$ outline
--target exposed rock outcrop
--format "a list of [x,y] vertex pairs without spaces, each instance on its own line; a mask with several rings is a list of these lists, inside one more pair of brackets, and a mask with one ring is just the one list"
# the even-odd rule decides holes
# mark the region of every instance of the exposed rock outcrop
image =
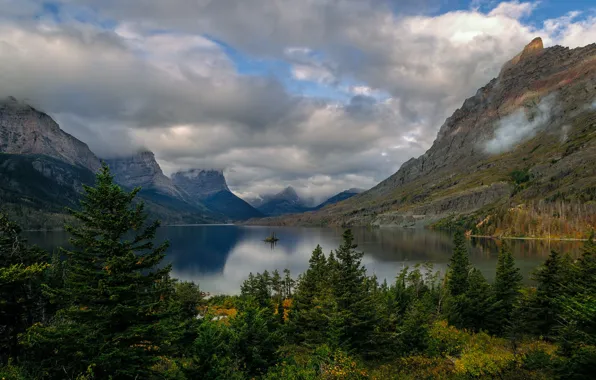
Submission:
[[211,169],[207,170],[199,169],[192,169],[190,170],[177,172],[172,175],[172,180],[175,185],[183,190],[190,195],[199,199],[203,199],[222,191],[230,191],[228,187],[224,176],[223,171]]
[[164,175],[162,170],[157,162],[153,153],[149,151],[141,151],[134,155],[123,157],[107,159],[105,160],[114,176],[114,180],[121,185],[130,188],[141,187],[145,190],[152,190],[182,200],[186,199],[184,193],[175,187],[171,179]]
[[95,173],[100,167],[100,162],[86,144],[60,129],[57,123],[48,115],[26,104],[10,97],[0,101],[0,153],[19,154],[37,154],[52,157],[70,164],[83,167]]
[[241,199],[231,192],[228,187],[222,170],[213,170],[191,169],[191,170],[178,172],[172,175],[172,181],[177,187],[186,193],[189,198],[202,203],[210,209],[220,213],[233,220],[244,220],[263,216],[263,214],[245,201]]

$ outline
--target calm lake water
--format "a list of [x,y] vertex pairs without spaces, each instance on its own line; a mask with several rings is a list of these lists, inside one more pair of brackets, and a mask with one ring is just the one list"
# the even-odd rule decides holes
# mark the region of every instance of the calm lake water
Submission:
[[[220,225],[204,226],[170,226],[161,228],[158,235],[159,240],[169,239],[170,247],[166,260],[173,264],[173,277],[199,283],[202,290],[217,294],[225,293],[229,294],[238,293],[241,284],[248,274],[269,270],[289,268],[294,277],[306,270],[311,252],[319,243],[326,254],[337,247],[341,241],[342,229],[325,228],[270,227]],[[404,266],[412,266],[417,263],[432,262],[437,270],[444,271],[450,256],[452,247],[451,236],[447,233],[418,229],[376,228],[354,228],[353,232],[360,251],[365,253],[363,261],[370,274],[375,273],[379,279],[387,279],[390,283]],[[519,266],[527,281],[532,270],[542,263],[551,250],[579,254],[583,242],[567,242],[528,240],[511,240],[511,245]],[[494,277],[498,247],[496,241],[489,239],[473,239],[468,241],[472,262],[491,282]],[[68,234],[64,232],[27,232],[26,236],[30,242],[50,250],[67,245]],[[262,240],[273,232],[281,240],[273,247]]]

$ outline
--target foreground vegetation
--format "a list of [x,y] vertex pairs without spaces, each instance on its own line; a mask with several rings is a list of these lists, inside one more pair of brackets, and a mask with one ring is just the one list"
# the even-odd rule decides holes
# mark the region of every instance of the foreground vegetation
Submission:
[[483,378],[518,379],[591,379],[596,367],[596,245],[590,238],[578,260],[554,251],[534,275],[535,287],[525,288],[511,253],[503,244],[498,259],[495,282],[490,285],[470,263],[462,232],[455,235],[455,246],[447,274],[435,273],[430,265],[403,269],[393,283],[381,282],[367,274],[350,231],[345,231],[342,245],[326,256],[320,247],[313,249],[309,269],[295,281],[288,270],[249,274],[238,296],[217,296],[205,300],[197,285],[170,279],[170,267],[161,264],[168,244],[154,245],[153,241],[158,223],[146,224],[143,205],[133,202],[138,190],[127,194],[114,183],[106,166],[97,176],[96,187],[88,187],[79,211],[72,211],[77,227],[67,226],[73,248],[51,255],[21,240],[18,227],[4,216],[0,216],[0,378],[13,379],[454,379]]

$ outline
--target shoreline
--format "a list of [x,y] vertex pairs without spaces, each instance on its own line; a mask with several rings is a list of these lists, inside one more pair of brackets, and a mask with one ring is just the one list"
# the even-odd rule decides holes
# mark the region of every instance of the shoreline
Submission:
[[503,240],[533,240],[556,241],[588,241],[588,238],[575,238],[553,237],[525,237],[503,236],[479,235],[468,235],[469,237],[476,238],[490,239]]

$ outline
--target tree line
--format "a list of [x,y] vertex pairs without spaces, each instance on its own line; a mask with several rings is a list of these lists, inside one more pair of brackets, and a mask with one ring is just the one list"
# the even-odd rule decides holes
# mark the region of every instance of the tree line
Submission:
[[479,378],[522,379],[590,379],[596,369],[596,245],[591,237],[578,258],[553,251],[533,275],[533,286],[525,286],[508,245],[502,243],[497,262],[495,280],[491,285],[470,262],[463,232],[455,233],[453,253],[446,273],[437,272],[428,264],[403,269],[390,284],[368,274],[351,231],[345,231],[341,245],[326,255],[318,245],[312,253],[307,271],[294,279],[288,270],[249,274],[238,295],[206,297],[196,284],[172,279],[170,266],[162,263],[169,245],[154,243],[158,222],[148,223],[143,203],[134,201],[139,189],[127,192],[116,185],[107,167],[103,166],[93,187],[86,186],[79,210],[69,210],[76,223],[64,227],[70,234],[70,246],[51,255],[23,240],[18,226],[0,213],[0,379],[458,379]]

